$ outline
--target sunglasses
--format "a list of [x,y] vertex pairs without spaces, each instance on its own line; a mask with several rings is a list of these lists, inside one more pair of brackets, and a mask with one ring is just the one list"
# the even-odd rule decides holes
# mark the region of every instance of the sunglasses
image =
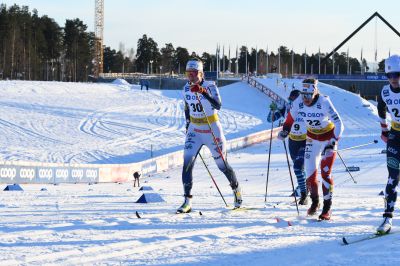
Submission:
[[309,99],[307,100],[312,99],[313,93],[301,93],[302,98],[305,99]]
[[197,75],[198,73],[198,71],[196,70],[188,70],[190,71],[186,71],[186,75],[194,75],[192,74]]
[[396,79],[400,77],[400,72],[390,72],[392,73],[387,73],[386,76],[388,79]]

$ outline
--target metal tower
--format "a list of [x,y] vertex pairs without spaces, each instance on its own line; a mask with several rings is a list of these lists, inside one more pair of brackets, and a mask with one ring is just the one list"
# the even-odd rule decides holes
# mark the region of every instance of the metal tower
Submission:
[[388,22],[377,12],[376,12],[370,17],[360,26],[353,32],[341,43],[331,52],[327,55],[325,57],[322,62],[325,62],[329,57],[335,53],[348,41],[358,32],[375,17],[377,17],[387,25],[396,35],[400,37],[400,32],[398,31]]
[[100,76],[98,75],[103,73],[103,40],[104,18],[104,0],[95,0],[95,21],[94,25],[95,29],[95,48],[94,69],[94,75],[96,78]]

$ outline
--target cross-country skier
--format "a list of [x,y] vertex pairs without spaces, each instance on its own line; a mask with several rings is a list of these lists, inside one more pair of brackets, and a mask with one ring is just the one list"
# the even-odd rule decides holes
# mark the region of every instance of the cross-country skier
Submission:
[[[331,175],[332,168],[336,155],[337,143],[342,134],[344,127],[342,122],[329,97],[320,94],[317,87],[318,80],[312,79],[306,79],[302,81],[301,96],[294,101],[291,109],[288,114],[283,126],[283,130],[278,135],[279,139],[284,139],[289,135],[292,126],[298,116],[303,117],[307,130],[307,135],[305,153],[305,171],[307,178],[307,184],[309,188],[312,203],[310,207],[307,211],[308,215],[314,215],[317,211],[319,207],[319,199],[317,175],[317,164],[320,163],[321,174],[322,178],[323,204],[322,212],[318,218],[322,220],[329,220],[331,216],[331,212],[333,185],[333,179]],[[323,156],[321,161],[321,154]]]
[[[293,166],[295,174],[297,178],[298,186],[300,190],[301,195],[299,201],[299,205],[307,205],[307,191],[304,170],[304,156],[306,140],[306,128],[304,124],[303,117],[298,116],[292,126],[290,131],[288,144],[290,156],[293,162]],[[272,117],[274,121],[285,115],[287,109],[288,112],[295,99],[296,100],[299,96],[301,91],[295,89],[291,91],[291,92],[288,98],[288,107],[278,108],[276,104],[272,103],[270,106],[271,110],[267,120],[271,122]]]
[[[384,234],[390,232],[392,225],[393,212],[397,197],[397,187],[399,183],[400,163],[400,86],[399,82],[400,74],[400,56],[394,55],[385,60],[385,70],[389,83],[383,87],[378,99],[378,111],[382,132],[381,137],[383,141],[387,143],[387,158],[388,180],[385,191],[386,206],[383,215],[383,222],[377,229],[377,234]],[[391,126],[389,131],[386,119],[386,112],[389,112],[391,120]]]
[[186,66],[186,71],[188,82],[184,87],[183,92],[185,107],[186,126],[187,130],[184,151],[184,162],[182,174],[182,179],[184,190],[184,203],[177,210],[178,213],[186,213],[191,211],[192,203],[192,197],[191,193],[193,182],[192,172],[196,158],[203,144],[208,147],[219,169],[224,173],[228,180],[233,191],[235,208],[240,208],[242,201],[241,190],[234,171],[228,163],[226,159],[226,141],[218,115],[218,111],[221,107],[221,100],[218,88],[213,81],[208,81],[204,80],[203,63],[198,60],[189,60]]

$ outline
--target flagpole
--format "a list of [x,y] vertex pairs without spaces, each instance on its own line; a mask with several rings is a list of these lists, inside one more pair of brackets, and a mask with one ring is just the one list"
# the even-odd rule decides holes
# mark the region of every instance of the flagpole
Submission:
[[293,79],[294,71],[294,52],[292,47],[291,54],[291,71],[292,75],[291,75]]
[[318,56],[318,73],[320,76],[321,72],[321,64],[320,66],[321,63],[321,59],[320,61],[321,58],[320,53],[321,55],[320,51],[320,47],[319,49]]
[[268,74],[269,70],[269,56],[268,51],[268,47],[267,45],[266,54],[266,74]]
[[247,77],[248,75],[248,67],[247,63],[248,65],[247,54],[247,46],[246,44],[245,51],[245,69],[246,67],[245,72]]
[[280,47],[278,47],[278,73],[281,74],[281,64],[280,51]]
[[258,72],[258,58],[257,45],[256,47],[256,51],[255,49],[256,55],[255,69],[255,73],[257,76]]

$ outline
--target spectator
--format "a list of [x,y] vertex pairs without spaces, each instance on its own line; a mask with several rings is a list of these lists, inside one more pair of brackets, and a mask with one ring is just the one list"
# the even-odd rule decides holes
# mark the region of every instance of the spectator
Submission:
[[138,188],[140,186],[139,181],[139,177],[141,176],[136,170],[133,174],[134,180],[134,187],[136,187],[136,180],[138,184]]

